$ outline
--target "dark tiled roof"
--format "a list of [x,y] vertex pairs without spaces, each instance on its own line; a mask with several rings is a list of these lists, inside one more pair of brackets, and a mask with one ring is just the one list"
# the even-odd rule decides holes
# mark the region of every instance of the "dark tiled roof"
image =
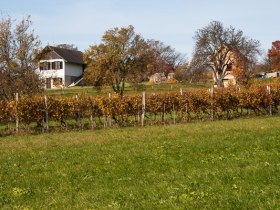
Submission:
[[68,62],[79,64],[83,64],[83,55],[81,51],[79,51],[67,49],[57,47],[49,46],[49,48],[50,48],[65,60]]

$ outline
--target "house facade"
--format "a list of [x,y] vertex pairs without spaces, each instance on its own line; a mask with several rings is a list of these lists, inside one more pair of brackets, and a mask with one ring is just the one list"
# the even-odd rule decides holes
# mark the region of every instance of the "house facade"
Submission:
[[233,71],[227,71],[224,78],[223,79],[223,86],[226,88],[232,85],[236,85],[236,79],[232,72]]
[[152,75],[149,77],[149,82],[154,83],[158,83],[165,82],[167,79],[164,73],[156,73]]
[[266,73],[265,76],[265,78],[275,78],[280,77],[280,71],[278,72]]
[[46,46],[40,54],[39,60],[39,74],[41,78],[45,80],[45,88],[53,88],[73,86],[77,82],[82,79],[83,73],[84,72],[83,55],[81,51],[67,49],[50,46]]

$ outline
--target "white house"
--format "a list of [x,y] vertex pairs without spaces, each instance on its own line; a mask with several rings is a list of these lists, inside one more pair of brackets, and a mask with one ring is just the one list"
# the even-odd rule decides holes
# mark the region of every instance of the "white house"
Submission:
[[265,76],[265,78],[275,78],[280,77],[280,71],[278,72],[266,73]]
[[67,87],[72,85],[82,79],[84,68],[83,59],[83,55],[81,51],[67,49],[50,46],[46,46],[42,51],[39,56],[39,73],[42,78],[45,79],[45,88]]

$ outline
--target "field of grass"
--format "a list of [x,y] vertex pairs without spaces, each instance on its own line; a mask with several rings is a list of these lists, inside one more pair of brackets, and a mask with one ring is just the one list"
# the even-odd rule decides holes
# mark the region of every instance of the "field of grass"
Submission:
[[108,129],[93,131],[54,133],[38,135],[14,136],[0,138],[0,209],[280,209],[280,116],[274,117],[263,117],[251,119],[241,119],[229,121],[203,122],[172,126],[153,126],[141,128],[134,128]]

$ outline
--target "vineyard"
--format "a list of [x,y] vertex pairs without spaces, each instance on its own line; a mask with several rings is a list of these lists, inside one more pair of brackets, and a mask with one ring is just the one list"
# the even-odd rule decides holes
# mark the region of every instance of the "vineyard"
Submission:
[[94,129],[111,127],[134,126],[139,126],[159,124],[168,124],[183,123],[196,120],[209,120],[230,119],[250,115],[271,115],[277,113],[280,102],[280,84],[273,84],[269,86],[265,85],[256,85],[246,89],[238,88],[216,89],[207,90],[201,89],[182,91],[175,93],[153,93],[138,95],[131,95],[121,97],[117,95],[101,96],[91,96],[77,95],[74,97],[68,98],[60,96],[49,96],[19,97],[18,99],[7,101],[0,101],[0,135],[5,135],[23,132],[43,132],[55,130],[86,129]]

